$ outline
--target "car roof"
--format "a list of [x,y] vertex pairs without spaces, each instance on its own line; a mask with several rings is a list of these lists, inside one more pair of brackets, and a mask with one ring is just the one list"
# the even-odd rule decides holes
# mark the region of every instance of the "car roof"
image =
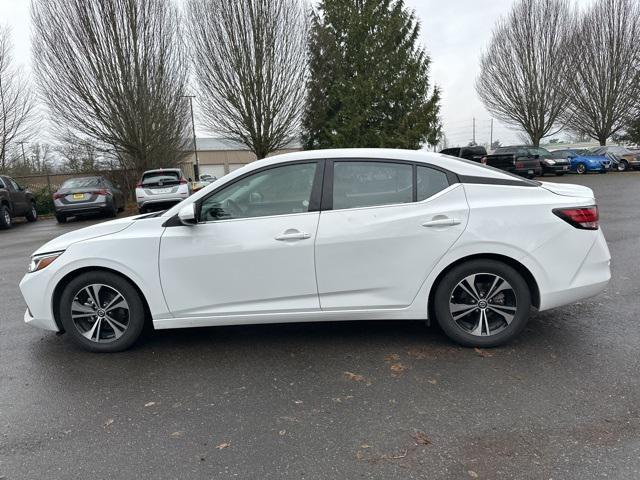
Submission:
[[[276,155],[249,163],[216,180],[191,196],[188,201],[192,203],[197,201],[219,187],[255,170],[270,166],[283,165],[292,162],[334,159],[372,160],[397,160],[422,163],[426,166],[433,166],[443,168],[461,176],[472,177],[479,177],[514,182],[514,175],[502,171],[482,164],[461,158],[423,150],[383,149],[369,148],[354,148],[352,149],[334,149],[299,151]],[[169,217],[175,214],[180,209],[179,204],[162,213],[164,217]],[[523,183],[527,181],[522,179]]]
[[143,175],[150,173],[154,173],[171,172],[181,172],[181,168],[159,168],[161,169],[157,169],[147,170],[143,172]]
[[252,162],[224,177],[225,179],[231,175],[241,175],[253,169],[286,162],[328,159],[353,159],[364,160],[368,159],[381,160],[402,160],[436,166],[449,170],[459,175],[478,176],[513,180],[512,176],[504,172],[490,168],[478,163],[459,158],[424,150],[384,149],[370,148],[355,148],[351,149],[334,149],[299,151],[274,156]]

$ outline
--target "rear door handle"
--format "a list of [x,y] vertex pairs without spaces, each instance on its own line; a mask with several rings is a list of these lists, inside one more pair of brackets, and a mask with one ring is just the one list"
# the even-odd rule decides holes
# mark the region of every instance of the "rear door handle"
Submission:
[[454,218],[450,218],[439,218],[428,221],[423,223],[422,226],[427,227],[432,227],[453,226],[461,224],[461,220]]
[[275,240],[281,241],[298,240],[303,240],[311,238],[310,234],[293,229],[290,229],[275,237]]

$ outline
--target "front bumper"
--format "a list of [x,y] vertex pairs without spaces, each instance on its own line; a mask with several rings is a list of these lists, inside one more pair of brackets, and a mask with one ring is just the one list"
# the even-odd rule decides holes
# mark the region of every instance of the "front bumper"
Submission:
[[60,330],[57,325],[52,319],[40,318],[34,318],[31,313],[29,308],[27,308],[24,315],[24,322],[29,325],[43,329],[55,332],[59,332]]
[[50,331],[58,332],[60,330],[54,318],[52,301],[53,295],[53,289],[51,286],[51,280],[56,270],[50,266],[40,271],[25,274],[19,285],[20,290],[27,306],[28,307],[24,315],[24,320],[27,324]]
[[543,167],[543,172],[546,173],[551,173],[555,174],[560,173],[568,173],[570,170],[570,166],[569,164],[557,165],[548,165],[544,164]]

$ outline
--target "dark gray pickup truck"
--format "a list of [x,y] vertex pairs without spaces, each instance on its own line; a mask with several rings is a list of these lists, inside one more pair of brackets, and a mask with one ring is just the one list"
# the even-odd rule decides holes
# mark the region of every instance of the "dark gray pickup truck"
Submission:
[[33,222],[37,220],[37,215],[34,197],[32,193],[22,187],[14,180],[11,177],[0,175],[0,229],[10,228],[14,217],[24,216],[28,221]]
[[508,146],[497,148],[492,154],[487,156],[485,161],[486,165],[490,166],[529,178],[536,176],[541,176],[543,172],[540,155],[531,147],[525,146]]

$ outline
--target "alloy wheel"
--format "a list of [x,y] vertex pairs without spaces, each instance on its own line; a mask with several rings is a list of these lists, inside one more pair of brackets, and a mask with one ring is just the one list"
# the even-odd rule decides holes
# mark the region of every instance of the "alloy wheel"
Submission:
[[475,336],[489,336],[497,334],[507,328],[513,320],[517,311],[517,301],[514,289],[506,280],[497,275],[489,273],[479,273],[467,276],[454,287],[449,302],[449,309],[455,323],[466,332]]
[[71,317],[74,325],[81,335],[93,342],[100,343],[108,343],[119,339],[129,327],[130,315],[129,305],[123,295],[113,287],[102,284],[90,284],[78,291],[73,299],[71,307]]
[[10,226],[11,224],[11,216],[8,210],[8,209],[5,208],[4,211],[4,217],[5,225]]
[[584,164],[579,164],[577,167],[577,173],[580,174],[584,174],[586,172],[586,168]]

